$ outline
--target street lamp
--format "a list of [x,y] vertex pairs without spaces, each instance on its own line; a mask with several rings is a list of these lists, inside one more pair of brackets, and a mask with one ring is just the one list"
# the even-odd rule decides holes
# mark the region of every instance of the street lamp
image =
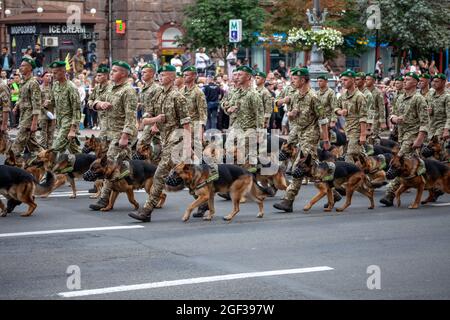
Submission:
[[42,7],[38,7],[36,11],[37,11],[38,14],[42,14],[44,10]]
[[92,8],[90,11],[91,15],[94,16],[95,16],[96,12],[97,12],[95,8]]
[[11,10],[10,9],[6,9],[5,11],[5,15],[7,16],[11,15]]

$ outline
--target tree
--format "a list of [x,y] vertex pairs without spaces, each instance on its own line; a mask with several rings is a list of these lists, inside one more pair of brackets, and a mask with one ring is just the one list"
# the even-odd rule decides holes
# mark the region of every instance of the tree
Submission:
[[257,41],[257,37],[253,34],[262,30],[266,13],[259,5],[259,0],[198,0],[185,8],[185,18],[183,25],[185,32],[184,36],[180,39],[180,44],[195,48],[204,47],[210,49],[225,49],[230,46],[229,39],[229,19],[242,19],[242,28],[243,30],[242,41],[239,45],[243,47],[249,47]]

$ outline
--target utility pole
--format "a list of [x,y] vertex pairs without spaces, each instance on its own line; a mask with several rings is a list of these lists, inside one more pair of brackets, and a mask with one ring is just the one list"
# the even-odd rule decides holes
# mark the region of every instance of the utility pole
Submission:
[[109,34],[108,38],[109,42],[109,65],[111,70],[112,64],[112,0],[109,0],[109,5],[108,3],[109,9],[108,18]]

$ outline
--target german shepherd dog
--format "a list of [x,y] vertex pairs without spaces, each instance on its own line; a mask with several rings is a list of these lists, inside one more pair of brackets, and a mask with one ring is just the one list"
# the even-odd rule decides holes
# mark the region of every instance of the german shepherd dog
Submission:
[[[171,172],[168,178],[175,179],[181,178],[186,186],[198,197],[195,201],[188,206],[182,218],[183,221],[188,221],[193,210],[202,204],[208,202],[209,212],[203,219],[208,221],[212,220],[215,213],[214,202],[214,195],[219,192],[225,193],[229,193],[233,204],[233,211],[222,219],[226,221],[231,221],[240,210],[240,199],[247,195],[254,200],[258,204],[259,208],[258,218],[262,218],[264,214],[263,202],[270,193],[264,188],[258,185],[254,176],[243,168],[236,165],[226,164],[218,164],[219,179],[208,183],[209,169],[207,165],[200,165],[186,164],[182,162],[176,166]],[[179,191],[181,188],[174,188],[166,184],[167,191]]]
[[450,159],[450,149],[444,147],[444,143],[440,142],[438,137],[434,136],[427,145],[423,148],[421,153],[423,157],[428,158],[432,157],[437,160],[448,162]]
[[422,202],[423,204],[433,201],[435,191],[439,190],[446,193],[450,193],[450,168],[446,165],[436,160],[427,159],[423,160],[425,164],[426,173],[420,175],[419,171],[420,167],[420,159],[418,155],[414,155],[411,157],[400,156],[395,154],[390,164],[390,169],[388,173],[388,178],[392,178],[396,176],[400,177],[401,184],[395,195],[397,205],[400,206],[401,204],[400,196],[411,187],[417,189],[416,199],[407,208],[414,209],[419,207],[424,189],[425,190],[429,190],[430,195],[426,200]]
[[358,167],[360,167],[368,177],[373,188],[379,188],[387,184],[386,173],[389,167],[389,163],[391,162],[392,158],[392,154],[387,153],[382,155],[372,156],[359,155],[358,160],[356,163]]
[[82,151],[84,154],[88,154],[92,152],[96,155],[97,158],[102,158],[104,154],[106,154],[108,150],[110,142],[111,142],[107,137],[99,138],[93,135],[90,137],[86,136],[84,145]]
[[52,171],[57,174],[63,175],[64,179],[62,178],[58,180],[53,189],[54,190],[61,186],[68,180],[70,184],[72,190],[72,194],[69,199],[75,199],[77,196],[77,191],[75,181],[76,177],[78,179],[83,178],[84,173],[89,170],[92,163],[96,160],[96,156],[92,154],[82,154],[68,155],[70,154],[59,154],[55,161],[55,164]]
[[[152,186],[154,173],[156,172],[157,166],[154,165],[142,160],[130,160],[128,169],[122,160],[114,161],[108,160],[105,154],[101,159],[96,159],[91,165],[89,169],[89,175],[85,175],[85,180],[98,179],[105,179],[112,182],[112,190],[108,205],[100,210],[105,212],[112,210],[119,193],[126,193],[129,201],[134,207],[136,210],[140,207],[134,196],[134,191],[144,188],[148,195],[149,194]],[[166,199],[166,194],[162,193],[159,201],[156,207],[161,209]],[[125,176],[121,174],[129,169],[129,174]],[[88,179],[87,176],[93,177]]]
[[23,203],[27,204],[28,208],[27,212],[22,214],[23,217],[28,217],[32,215],[38,205],[35,202],[35,195],[38,195],[48,193],[51,189],[54,183],[54,174],[48,171],[46,174],[46,181],[40,185],[38,181],[32,174],[20,168],[4,165],[0,165],[0,194],[6,197],[8,201],[6,209],[1,199],[0,202],[0,209],[1,217],[6,217],[7,214],[13,211],[15,207]]
[[339,161],[335,162],[334,176],[330,177],[330,168],[328,162],[323,162],[317,163],[313,161],[311,155],[309,155],[301,160],[296,170],[296,176],[308,176],[315,179],[319,193],[314,197],[310,201],[304,208],[304,211],[309,211],[315,203],[316,203],[326,195],[328,199],[328,205],[324,211],[329,212],[333,209],[334,205],[333,187],[340,193],[346,195],[346,201],[342,207],[335,210],[341,212],[351,205],[351,199],[355,190],[369,198],[370,204],[369,210],[374,208],[374,191],[363,171],[355,165],[350,163]]
[[11,149],[7,152],[7,156],[5,159],[4,164],[10,166],[17,167],[25,170],[30,173],[35,177],[38,182],[43,178],[46,171],[43,166],[43,163],[36,158],[31,158],[29,153],[25,154],[25,156],[16,157]]

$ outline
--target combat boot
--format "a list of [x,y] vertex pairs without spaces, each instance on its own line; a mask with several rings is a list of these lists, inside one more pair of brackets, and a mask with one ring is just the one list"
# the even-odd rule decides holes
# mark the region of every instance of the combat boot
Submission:
[[204,216],[205,212],[209,210],[209,207],[207,202],[206,202],[202,204],[198,207],[198,208],[197,212],[193,214],[193,217],[196,218],[202,218]]
[[395,194],[391,192],[386,192],[385,196],[381,199],[380,198],[380,203],[384,204],[386,207],[390,207],[393,206],[393,201],[395,197]]
[[293,212],[293,200],[282,199],[280,202],[274,204],[273,207],[279,210],[283,211],[288,212],[288,213]]
[[127,215],[132,218],[138,220],[145,223],[151,222],[151,216],[153,209],[147,208],[139,208],[138,212],[132,212]]
[[99,211],[101,209],[106,207],[109,203],[109,197],[108,199],[104,199],[100,198],[97,202],[98,203],[92,204],[88,207],[94,211]]
[[219,196],[222,198],[227,200],[231,200],[230,194],[228,193],[218,193],[218,197]]

